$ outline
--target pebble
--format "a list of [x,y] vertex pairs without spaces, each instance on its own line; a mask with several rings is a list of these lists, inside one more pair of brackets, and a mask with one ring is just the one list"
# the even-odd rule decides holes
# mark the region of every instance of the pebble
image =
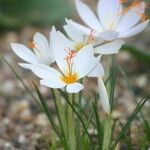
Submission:
[[30,109],[30,105],[28,101],[26,100],[22,100],[24,101],[20,101],[12,104],[11,110],[11,114],[10,114],[12,119],[18,120],[22,121],[27,122],[31,121],[33,118],[33,116]]
[[5,142],[4,149],[5,150],[15,150],[12,144],[8,142],[6,144]]
[[140,75],[142,76],[138,76],[136,79],[136,82],[137,86],[141,88],[145,87],[148,81],[147,80],[147,76],[145,75]]
[[26,144],[27,142],[27,140],[25,136],[24,135],[20,135],[18,138],[18,142],[21,144]]
[[25,122],[28,122],[33,120],[33,117],[30,110],[28,109],[29,110],[25,110],[21,112],[19,117],[20,119],[21,120]]
[[45,114],[41,113],[42,114],[38,114],[34,122],[36,124],[34,125],[43,126],[47,126],[48,124],[49,123]]
[[[0,91],[5,95],[7,95],[7,97],[10,96],[12,96],[16,93],[15,90],[16,89],[15,82],[11,80],[7,80],[3,83],[3,87],[2,85]],[[8,93],[8,91],[9,91],[9,92]]]

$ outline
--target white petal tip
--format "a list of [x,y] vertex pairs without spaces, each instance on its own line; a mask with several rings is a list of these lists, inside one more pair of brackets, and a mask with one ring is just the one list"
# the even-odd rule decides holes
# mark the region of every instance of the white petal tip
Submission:
[[99,93],[100,99],[102,106],[103,110],[108,114],[110,113],[110,108],[109,99],[106,88],[105,87],[104,83],[101,77],[98,78],[98,83]]

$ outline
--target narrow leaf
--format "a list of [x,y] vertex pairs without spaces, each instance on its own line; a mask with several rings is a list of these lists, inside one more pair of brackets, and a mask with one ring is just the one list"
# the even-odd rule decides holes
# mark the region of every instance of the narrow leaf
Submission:
[[130,125],[137,116],[140,111],[145,103],[150,99],[150,96],[148,96],[148,97],[142,100],[141,101],[137,106],[130,117],[129,118],[127,122],[122,129],[120,133],[114,142],[111,147],[111,150],[114,150],[116,146],[122,137],[125,133],[129,127]]

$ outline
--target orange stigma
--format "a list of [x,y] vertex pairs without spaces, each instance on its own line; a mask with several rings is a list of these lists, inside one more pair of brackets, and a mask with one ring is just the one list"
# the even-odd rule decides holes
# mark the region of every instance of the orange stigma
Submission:
[[29,43],[28,47],[33,49],[34,53],[38,55],[38,56],[42,56],[42,54],[40,50],[36,47],[36,43],[33,41]]
[[128,2],[128,0],[119,0],[121,4]]
[[66,60],[68,67],[68,74],[70,74],[71,76],[72,72],[72,64],[73,66],[72,61],[73,57],[75,57],[76,53],[74,50],[70,50],[69,48],[65,48],[66,52],[67,50],[67,56],[63,59]]
[[[143,7],[142,4],[142,2],[140,1],[136,1],[134,2],[128,7],[124,9],[121,13],[125,14],[126,13],[129,11],[132,11],[132,12],[137,14],[137,16],[138,14],[141,19],[141,21],[145,21],[147,18],[147,17],[144,13],[145,9],[147,8],[147,4],[146,3]],[[120,1],[124,1],[126,0],[122,0]],[[133,8],[133,11],[132,10]]]
[[69,48],[65,48],[66,52],[67,50],[67,55],[64,59],[67,63],[68,67],[67,70],[68,68],[67,73],[60,77],[61,80],[68,84],[71,84],[77,81],[77,74],[76,73],[72,73],[73,62],[72,61],[73,57],[75,57],[76,53],[74,50],[70,50]]
[[35,44],[32,40],[30,43],[29,41],[28,47],[31,48],[36,48]]

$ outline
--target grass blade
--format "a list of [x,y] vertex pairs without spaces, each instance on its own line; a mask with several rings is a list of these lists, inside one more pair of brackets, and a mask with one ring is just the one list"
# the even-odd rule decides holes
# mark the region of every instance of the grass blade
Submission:
[[69,105],[71,107],[75,114],[77,116],[81,123],[85,132],[87,135],[90,141],[92,150],[94,150],[94,145],[91,137],[89,133],[88,134],[88,129],[87,129],[85,124],[78,112],[76,110],[70,102],[67,95],[61,90],[60,89],[58,90],[59,92]]
[[111,150],[114,150],[116,146],[127,130],[132,122],[137,116],[137,115],[140,111],[145,103],[149,100],[150,96],[148,96],[148,97],[140,101],[140,102],[135,109],[132,114],[129,118],[127,122],[122,129],[120,133],[114,142],[111,147]]
[[45,99],[38,88],[36,84],[33,83],[35,87],[36,91],[40,101],[43,108],[44,113],[46,114],[49,121],[52,126],[58,137],[62,137],[57,127],[54,122],[53,118],[50,112],[47,103],[46,105],[46,100]]
[[103,144],[103,138],[104,134],[103,131],[103,127],[100,121],[97,108],[97,105],[93,103],[93,107],[95,115],[97,128],[98,134],[99,146],[99,150],[102,150]]
[[109,95],[110,102],[111,112],[112,112],[114,100],[115,84],[116,84],[117,73],[117,69],[114,57],[113,56],[111,70],[112,74],[110,82],[110,97]]
[[36,102],[36,99],[32,92],[30,90],[22,79],[19,75],[14,69],[8,61],[3,57],[0,59],[8,66],[15,76],[21,83],[27,92],[28,92],[32,99],[34,99]]

